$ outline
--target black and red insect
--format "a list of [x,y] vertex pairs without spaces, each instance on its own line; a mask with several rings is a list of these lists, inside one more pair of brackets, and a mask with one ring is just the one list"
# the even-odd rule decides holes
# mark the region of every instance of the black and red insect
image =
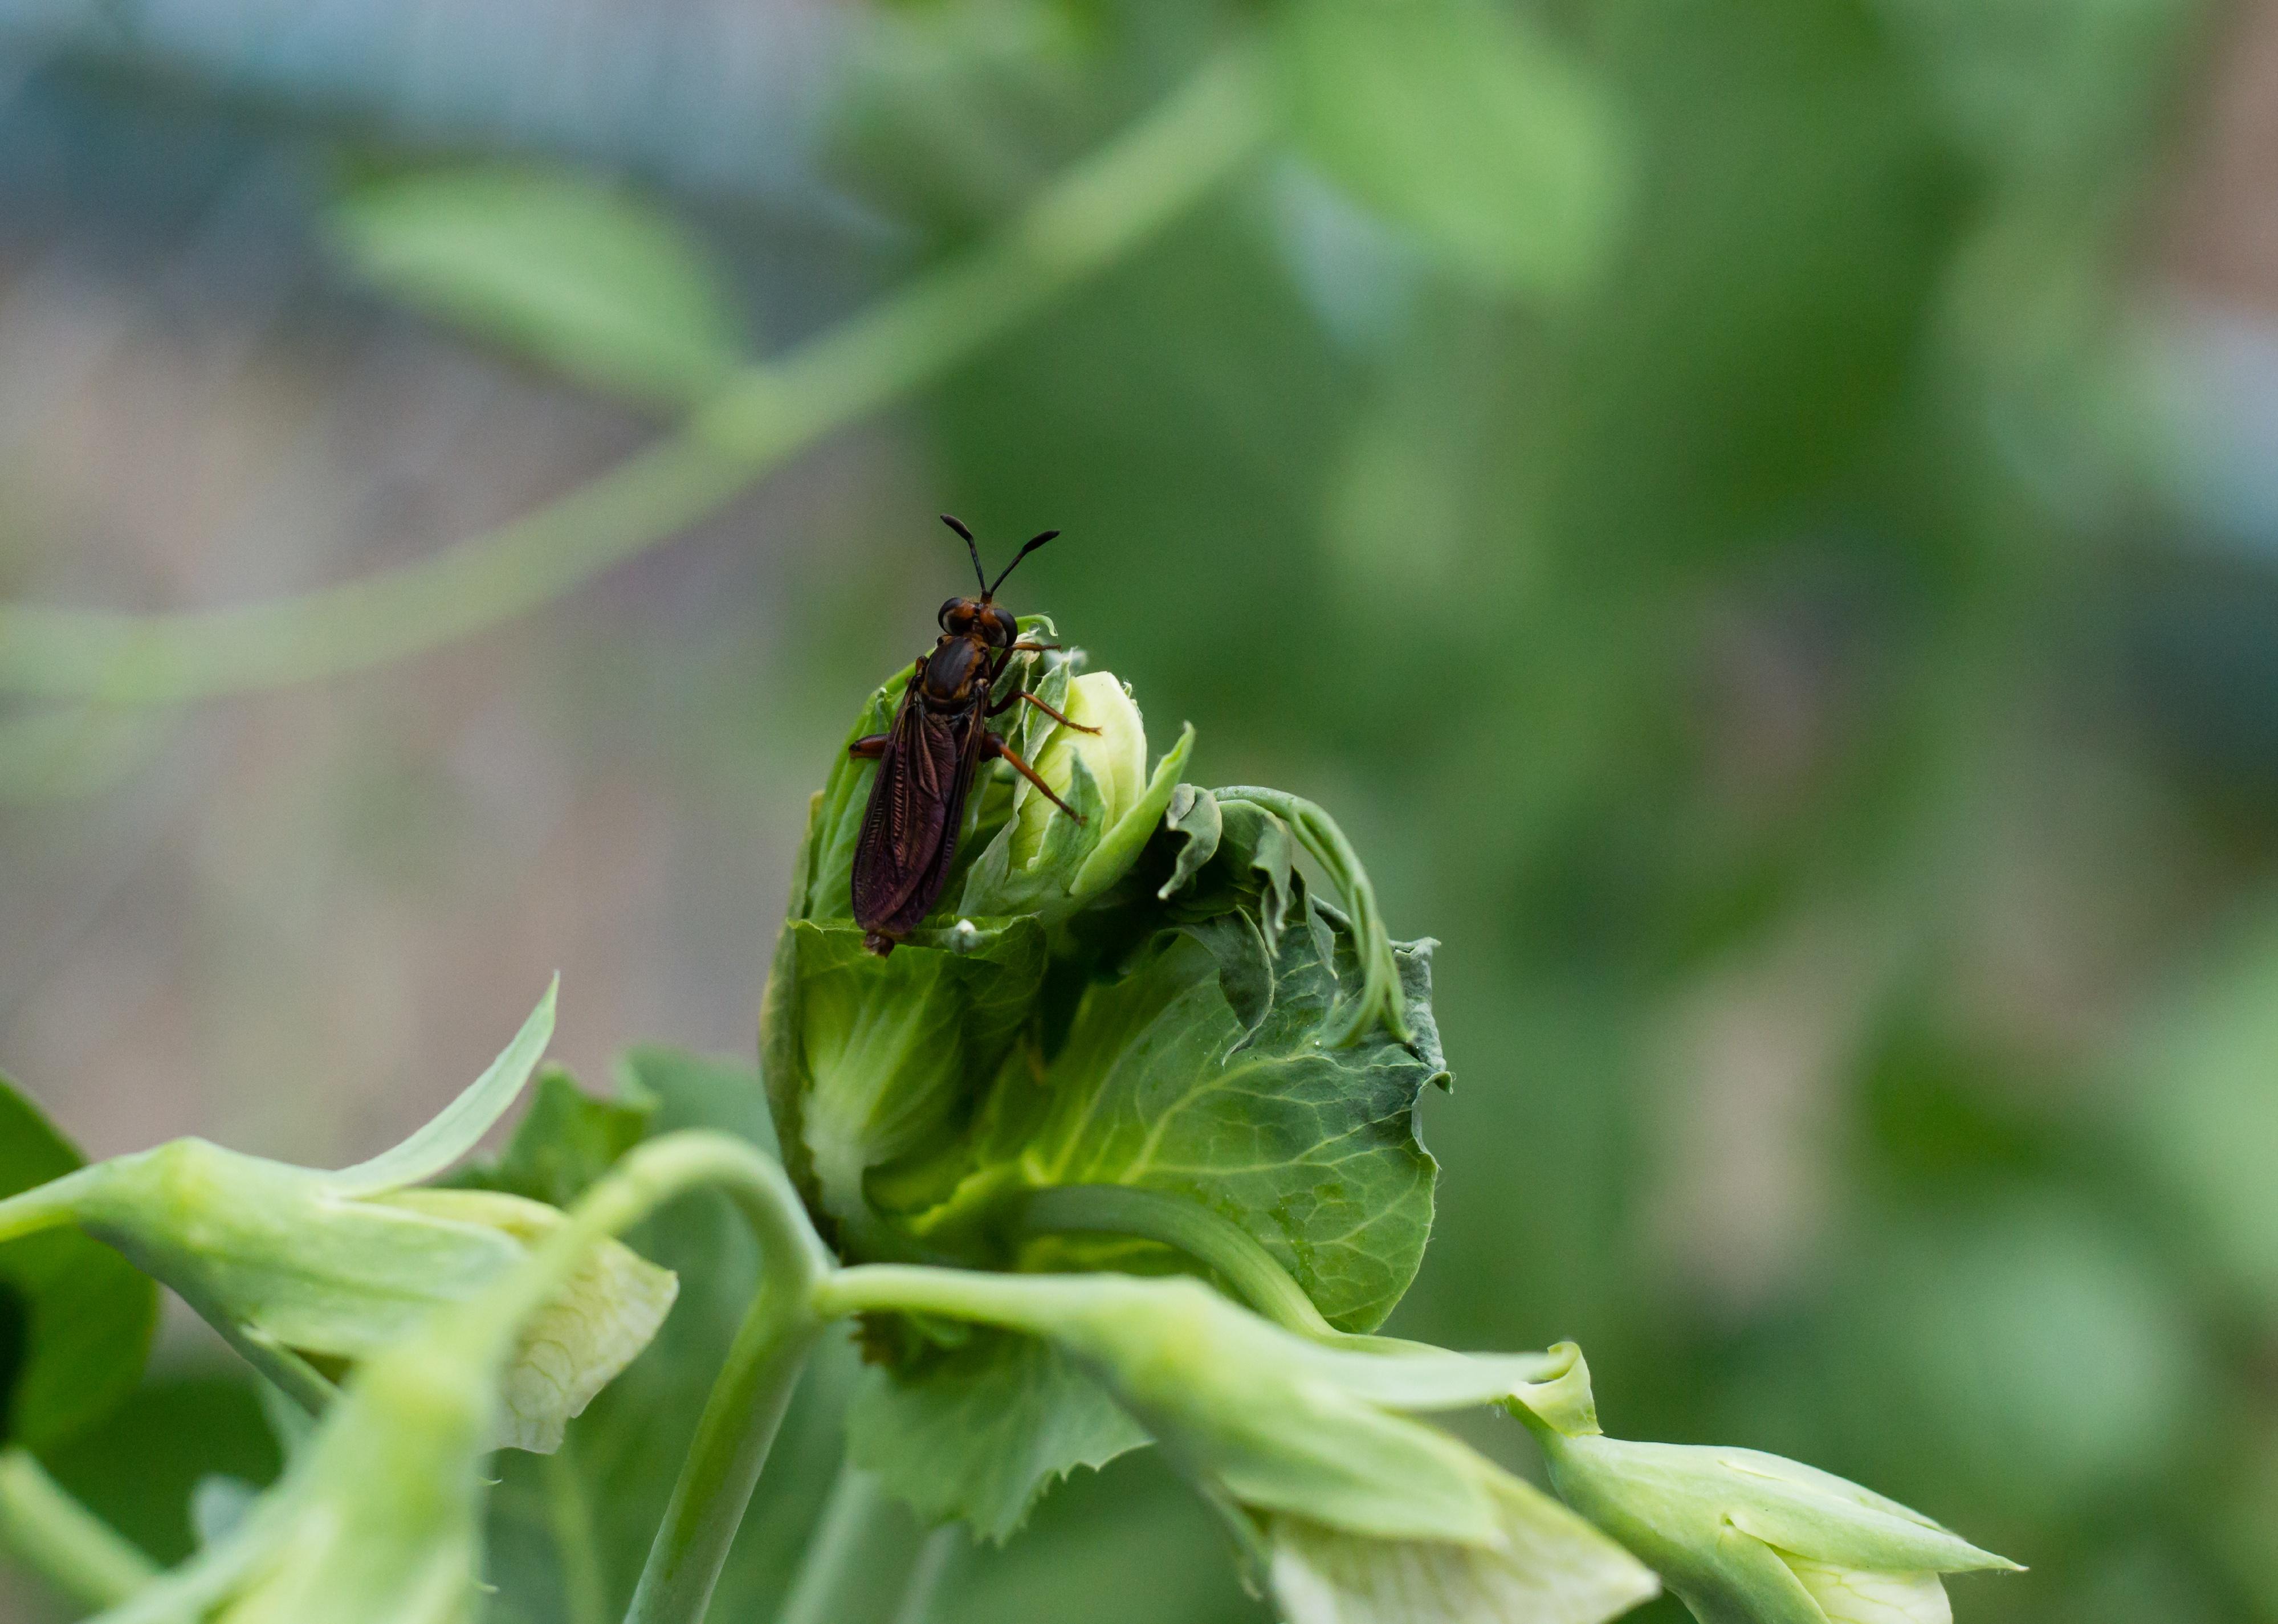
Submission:
[[1056,646],[1021,641],[1014,614],[994,601],[995,591],[1023,558],[1060,533],[1051,530],[1028,540],[993,583],[986,578],[972,532],[952,515],[941,519],[967,543],[982,590],[978,597],[952,597],[938,610],[941,637],[915,662],[889,732],[857,738],[849,748],[853,756],[879,762],[852,864],[852,906],[868,949],[883,957],[915,929],[939,898],[956,854],[967,796],[980,764],[1002,757],[1070,817],[1081,819],[989,725],[987,721],[1024,700],[1063,724],[1090,733],[1035,695],[1018,688],[997,699],[994,691],[1014,654]]

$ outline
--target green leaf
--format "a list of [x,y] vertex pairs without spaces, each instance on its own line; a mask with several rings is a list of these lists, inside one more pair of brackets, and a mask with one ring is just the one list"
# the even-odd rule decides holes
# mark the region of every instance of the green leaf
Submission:
[[1278,42],[1290,120],[1304,154],[1361,203],[1408,230],[1449,270],[1493,289],[1556,294],[1577,288],[1603,259],[1617,224],[1624,177],[1617,116],[1604,92],[1582,69],[1507,8],[1476,0],[1303,0],[1288,10]]
[[[188,1557],[197,1545],[193,1500],[197,1485],[212,1474],[264,1486],[276,1477],[282,1463],[280,1451],[265,1418],[258,1380],[240,1365],[154,1376],[104,1418],[50,1452],[46,1461],[57,1482],[113,1527],[162,1563],[172,1564]],[[305,1425],[307,1414],[293,1411]]]
[[[157,1286],[116,1253],[75,1228],[65,1227],[21,1236],[0,1245],[0,1438],[41,1452],[102,1419],[134,1391],[146,1361],[157,1319]],[[0,1076],[0,1198],[72,1173],[85,1163],[79,1152],[6,1078]]]
[[870,1175],[903,1157],[930,1158],[950,1141],[978,1089],[998,1068],[1025,1025],[1044,972],[1043,929],[1036,919],[1020,919],[964,922],[956,929],[920,933],[884,959],[868,953],[853,925],[790,920],[779,940],[761,1018],[768,1094],[789,1170],[811,1204],[841,1226],[840,1245],[861,1252],[872,1225]]
[[[1290,827],[1259,804],[1231,800],[1202,813],[1202,793],[1184,803],[1179,827],[1164,829],[1119,908],[1180,928],[1146,932],[1120,972],[1082,981],[1047,1059],[1018,1049],[995,1072],[965,1140],[929,1167],[868,1181],[921,1245],[989,1262],[1145,1272],[1202,1267],[1203,1254],[1114,1235],[1048,1233],[1028,1240],[1024,1259],[1001,1251],[1009,1213],[1035,1191],[1106,1186],[1148,1192],[1241,1232],[1285,1269],[1333,1326],[1365,1330],[1382,1322],[1415,1274],[1430,1224],[1434,1164],[1416,1137],[1413,1112],[1424,1086],[1446,1076],[1430,1011],[1429,943],[1387,944],[1412,1019],[1408,1044],[1371,1021],[1355,1045],[1334,1047],[1367,981],[1353,926],[1307,893]],[[926,1490],[913,1464],[906,1491],[932,1515],[962,1514],[982,1530],[1013,1526],[1043,1486],[1089,1458],[1110,1431],[1090,1394],[1055,1379],[1039,1391],[1065,1396],[1076,1414],[1016,1398],[999,1370],[971,1353],[972,1366],[926,1351],[896,1367],[900,1385],[873,1385],[871,1425],[882,1441],[942,1414],[987,1415],[993,1424],[965,1431],[955,1482]],[[1155,899],[1165,870],[1189,876],[1167,909]]]
[[2278,926],[2267,921],[2193,984],[2188,999],[2164,1012],[2135,1044],[2123,1089],[2115,1089],[2121,1139],[2190,1231],[2195,1261],[2234,1297],[2266,1317],[2278,1316]]
[[568,174],[487,164],[383,179],[357,187],[336,205],[332,224],[337,243],[363,277],[398,299],[600,389],[667,407],[686,407],[707,398],[744,363],[746,347],[721,272],[702,248],[671,218],[627,194]]
[[977,1536],[1002,1543],[1016,1531],[1043,1490],[1080,1466],[1097,1468],[1149,1439],[1099,1385],[1051,1346],[1028,1337],[983,1330],[961,1347],[921,1357],[898,1369],[866,1369],[847,1415],[849,1455],[931,1523],[962,1517]]
[[707,1127],[738,1135],[780,1160],[775,1129],[756,1067],[750,1060],[699,1054],[667,1045],[637,1045],[619,1059],[615,1072],[618,1097],[656,1102],[646,1131],[652,1136],[686,1127]]
[[[1331,1048],[1327,1035],[1362,978],[1349,926],[1300,892],[1300,913],[1269,958],[1253,959],[1263,936],[1249,915],[1219,915],[1207,928],[1160,933],[1124,974],[1085,989],[1065,1041],[1038,1079],[1020,1067],[1006,1068],[983,1108],[976,1136],[977,1168],[958,1196],[916,1230],[948,1229],[1013,1188],[1127,1186],[1190,1201],[1243,1230],[1295,1277],[1325,1317],[1342,1330],[1367,1330],[1383,1321],[1414,1276],[1430,1225],[1434,1163],[1418,1140],[1413,1115],[1423,1087],[1445,1075],[1435,1045],[1403,1045],[1377,1027],[1351,1048]],[[1428,1006],[1428,948],[1411,943],[1396,951],[1418,1007]],[[1242,1003],[1256,1006],[1240,1016],[1227,987],[1230,964]]]
[[1353,933],[1365,972],[1332,1041],[1341,1044],[1353,1042],[1380,1019],[1397,1039],[1412,1037],[1394,947],[1381,920],[1371,881],[1343,833],[1324,810],[1310,801],[1277,790],[1244,785],[1212,791],[1222,809],[1250,804],[1267,812],[1280,827],[1250,820],[1236,823],[1232,837],[1222,835],[1232,855],[1265,879],[1270,905],[1264,919],[1269,945],[1288,898],[1292,840],[1320,864],[1352,916]]
[[1157,891],[1158,900],[1166,900],[1189,885],[1216,852],[1223,830],[1223,818],[1216,796],[1189,783],[1177,784],[1165,812],[1164,826],[1174,852],[1173,873]]
[[461,1170],[447,1182],[454,1186],[501,1191],[564,1208],[646,1136],[657,1105],[654,1098],[633,1081],[611,1101],[585,1094],[565,1069],[549,1066],[539,1077],[532,1102],[507,1146],[497,1157]]

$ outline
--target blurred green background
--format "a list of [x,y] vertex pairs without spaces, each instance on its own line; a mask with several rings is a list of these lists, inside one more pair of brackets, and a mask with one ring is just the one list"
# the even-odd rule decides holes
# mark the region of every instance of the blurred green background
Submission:
[[[1329,806],[1369,862],[1395,934],[1439,937],[1440,1018],[1458,1089],[1426,1105],[1443,1174],[1435,1244],[1395,1328],[1464,1346],[1584,1343],[1614,1433],[1767,1447],[1863,1480],[2033,1568],[1953,1586],[1963,1624],[2278,1621],[2278,6],[2137,0],[1693,0],[1476,10],[1445,38],[1368,1],[448,2],[0,1],[0,600],[149,612],[254,601],[403,565],[602,473],[739,353],[779,354],[975,244],[1244,29],[1274,37],[1277,133],[1235,177],[1095,278],[596,582],[411,659],[182,705],[81,705],[0,694],[0,1063],[96,1155],[193,1131],[248,1150],[339,1165],[391,1141],[471,1078],[559,966],[564,1061],[596,1082],[639,1040],[744,1056],[805,804],[867,688],[920,649],[965,562],[932,514],[955,510],[997,544],[1060,527],[1013,592],[1135,686],[1159,741],[1192,719],[1200,782],[1273,782]],[[370,244],[409,176],[502,158],[577,230],[595,182],[641,222],[614,275],[681,298],[665,329],[589,352],[573,262],[555,326],[435,321]],[[1009,1549],[957,1556],[938,1619],[1257,1619],[1204,1513],[1143,1459],[1068,1485]],[[186,1550],[196,1477],[275,1470],[255,1403],[216,1342],[177,1312],[136,1406],[50,1464],[162,1557]],[[630,1580],[695,1401],[670,1337],[571,1444],[609,1466],[603,1580]],[[829,1366],[814,1379],[715,1618],[764,1617],[830,1476]],[[544,1539],[518,1463],[500,1496],[501,1564]],[[60,1617],[29,1579],[3,1572],[0,1619]],[[661,1251],[734,1252],[699,1213]]]

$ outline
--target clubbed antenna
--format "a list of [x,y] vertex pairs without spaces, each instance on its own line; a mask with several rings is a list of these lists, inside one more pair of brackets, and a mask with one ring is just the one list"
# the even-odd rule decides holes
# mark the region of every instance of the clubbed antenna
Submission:
[[990,591],[979,556],[974,535],[965,524],[953,515],[945,513],[939,515],[943,522],[964,540],[972,557],[977,581],[982,585],[984,599]]
[[983,598],[992,598],[996,590],[1025,556],[1062,533],[1055,529],[1039,534],[1024,545],[1015,557],[985,590]]

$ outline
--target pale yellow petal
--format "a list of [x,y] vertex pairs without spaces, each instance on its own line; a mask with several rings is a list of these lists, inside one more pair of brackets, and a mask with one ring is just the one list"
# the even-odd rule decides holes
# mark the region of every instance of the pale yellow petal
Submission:
[[1950,1602],[1937,1574],[1888,1574],[1838,1567],[1782,1552],[1782,1556],[1832,1624],[1953,1624]]

